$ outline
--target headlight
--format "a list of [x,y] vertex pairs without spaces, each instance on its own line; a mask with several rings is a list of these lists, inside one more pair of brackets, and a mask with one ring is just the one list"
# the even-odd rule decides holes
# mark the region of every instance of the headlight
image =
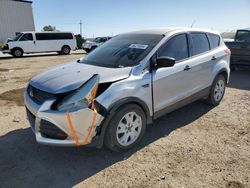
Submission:
[[97,74],[92,77],[79,88],[73,93],[67,96],[58,104],[57,109],[60,111],[75,111],[79,109],[86,108],[92,103],[96,95],[97,90],[99,81],[99,74],[98,76]]

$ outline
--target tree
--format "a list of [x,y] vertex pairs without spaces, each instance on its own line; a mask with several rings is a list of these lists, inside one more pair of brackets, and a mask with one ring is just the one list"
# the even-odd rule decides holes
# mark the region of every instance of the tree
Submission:
[[55,26],[48,25],[43,27],[43,31],[57,31]]

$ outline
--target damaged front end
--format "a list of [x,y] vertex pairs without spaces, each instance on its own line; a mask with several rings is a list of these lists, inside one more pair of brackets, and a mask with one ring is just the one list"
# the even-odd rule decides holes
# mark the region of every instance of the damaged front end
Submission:
[[32,129],[35,133],[37,142],[40,143],[50,145],[63,145],[61,146],[85,145],[91,143],[96,133],[97,128],[101,123],[104,118],[103,113],[98,113],[96,105],[95,99],[97,95],[99,82],[100,78],[98,74],[94,75],[87,81],[81,86],[77,89],[67,94],[59,99],[52,96],[47,100],[46,100],[39,106],[34,99],[36,94],[31,90],[26,89],[25,94],[25,103],[27,111],[27,115]]

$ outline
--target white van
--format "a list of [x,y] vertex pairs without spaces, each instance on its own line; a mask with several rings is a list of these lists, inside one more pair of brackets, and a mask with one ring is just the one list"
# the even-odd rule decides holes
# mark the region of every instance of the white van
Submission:
[[12,39],[8,39],[6,43],[2,49],[2,52],[5,53],[13,55],[15,57],[21,57],[25,53],[29,54],[30,53],[52,52],[57,52],[60,54],[70,54],[70,51],[76,49],[76,40],[74,34],[70,32],[21,32],[23,33],[19,33],[16,37]]

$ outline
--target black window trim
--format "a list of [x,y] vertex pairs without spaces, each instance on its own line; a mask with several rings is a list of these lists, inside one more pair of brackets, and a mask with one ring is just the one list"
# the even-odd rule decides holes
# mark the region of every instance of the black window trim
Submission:
[[[53,40],[51,41],[56,40],[74,40],[74,34],[70,32],[35,32],[34,35],[36,40],[38,41],[42,41]],[[40,40],[42,39],[37,39],[37,35],[38,35],[40,34],[44,35],[42,34],[70,34],[72,37],[72,39],[45,39],[47,40],[44,39]]]
[[[209,41],[210,48],[209,52],[210,51],[214,50],[220,47],[221,45],[221,37],[217,34],[207,32],[206,34]],[[213,48],[211,48],[211,41],[209,35],[214,35],[219,37],[219,43],[217,47]]]
[[191,55],[190,57],[191,53],[190,48],[190,40],[188,34],[188,32],[184,32],[180,33],[177,33],[173,35],[169,38],[157,49],[156,53],[154,53],[151,58],[156,54],[157,54],[158,57],[158,51],[166,44],[167,44],[168,41],[177,36],[185,34],[186,36],[187,45],[188,49],[188,57],[184,59],[182,59],[178,61],[176,61],[176,65],[178,63],[180,63],[189,59],[190,59]]

